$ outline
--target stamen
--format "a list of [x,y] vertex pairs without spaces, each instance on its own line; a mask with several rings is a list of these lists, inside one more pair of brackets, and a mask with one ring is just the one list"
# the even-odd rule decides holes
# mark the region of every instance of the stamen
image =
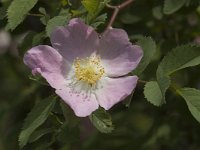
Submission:
[[84,81],[85,82],[91,86],[92,86],[96,85],[97,81],[103,76],[105,72],[104,69],[101,64],[101,60],[100,57],[94,56],[90,57],[85,58],[87,59],[82,59],[76,58],[74,61],[75,73],[76,78],[80,81]]

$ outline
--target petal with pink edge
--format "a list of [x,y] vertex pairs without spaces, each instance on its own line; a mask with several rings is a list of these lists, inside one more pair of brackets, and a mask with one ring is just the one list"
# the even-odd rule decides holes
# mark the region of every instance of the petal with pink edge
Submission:
[[128,76],[126,77],[116,78],[112,78],[106,77],[101,80],[101,82],[102,88],[100,88],[96,91],[96,95],[99,105],[105,109],[106,110],[110,109],[112,106],[119,102],[123,100],[129,95],[130,95],[135,88],[137,83],[138,77],[136,76]]
[[92,27],[88,26],[79,19],[75,18],[70,21],[68,26],[64,27],[59,27],[55,29],[51,35],[50,40],[51,38],[51,42],[54,48],[58,50],[64,58],[71,62],[76,58],[78,57],[81,58],[89,57],[96,49],[99,42],[98,34],[95,31]]
[[84,117],[88,116],[94,111],[97,109],[98,109],[99,105],[94,94],[91,94],[88,96],[76,93],[71,92],[70,93],[71,89],[67,87],[64,87],[64,88],[56,90],[56,92],[64,101],[66,103],[72,108],[76,115],[76,116],[80,117]]
[[106,74],[110,77],[115,77],[122,76],[127,74],[136,68],[140,61],[143,55],[143,51],[140,47],[136,45],[132,45],[129,40],[127,34],[124,30],[120,29],[108,29],[102,36],[98,50],[98,52],[101,58],[103,66],[104,66]]
[[42,75],[52,87],[57,89],[62,87],[65,82],[65,77],[68,71],[67,68],[69,69],[64,61],[62,57],[56,50],[49,46],[45,45],[41,45],[32,48],[25,54],[24,59],[23,58],[25,64],[32,69],[32,72],[34,75],[38,73]]

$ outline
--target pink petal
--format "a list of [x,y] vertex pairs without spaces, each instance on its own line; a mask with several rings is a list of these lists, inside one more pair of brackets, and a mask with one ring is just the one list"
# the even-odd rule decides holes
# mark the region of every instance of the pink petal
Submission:
[[114,105],[119,102],[123,100],[129,95],[130,95],[135,88],[137,83],[138,77],[136,76],[130,76],[126,77],[116,78],[111,78],[107,77],[103,78],[101,82],[102,88],[99,88],[96,92],[96,96],[100,106],[107,110],[111,108]]
[[24,59],[23,58],[25,64],[32,69],[32,72],[34,75],[38,73],[42,75],[52,87],[57,89],[64,85],[65,81],[65,77],[67,73],[67,68],[69,69],[64,61],[62,57],[56,50],[49,46],[45,45],[41,45],[32,48],[25,54]]
[[56,29],[54,31],[51,36],[51,42],[54,48],[58,50],[64,58],[71,62],[77,57],[81,58],[88,57],[95,51],[97,50],[97,45],[99,42],[98,34],[96,33],[92,27],[88,26],[85,24],[79,19],[72,19],[69,23],[69,25],[65,27],[59,27]]
[[56,92],[64,101],[66,103],[72,108],[76,115],[76,116],[80,117],[84,117],[88,116],[99,107],[99,106],[96,99],[95,95],[92,94],[89,96],[84,95],[76,93],[71,92],[70,93],[71,89],[67,87],[64,87],[64,88],[56,90]]
[[140,61],[143,55],[143,51],[140,47],[136,45],[132,45],[129,41],[127,33],[124,30],[120,29],[110,29],[105,33],[103,34],[101,39],[100,40],[100,46],[98,50],[100,50],[98,52],[101,57],[103,66],[105,67],[106,74],[111,77],[115,77],[122,76],[127,74],[136,68]]

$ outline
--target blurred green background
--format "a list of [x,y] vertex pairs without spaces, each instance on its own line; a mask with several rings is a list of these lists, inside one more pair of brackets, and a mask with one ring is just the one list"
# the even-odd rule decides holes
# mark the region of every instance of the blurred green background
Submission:
[[[173,92],[169,90],[166,97],[167,103],[160,107],[156,107],[147,102],[143,94],[144,83],[139,83],[134,94],[129,109],[122,103],[113,107],[110,111],[115,129],[112,134],[103,134],[96,130],[91,124],[87,118],[78,120],[79,123],[71,128],[67,127],[62,129],[62,134],[56,137],[50,148],[44,146],[52,140],[51,133],[46,134],[37,141],[28,144],[24,149],[31,150],[39,149],[44,150],[49,149],[62,150],[66,150],[70,149],[75,150],[81,149],[90,150],[134,150],[200,150],[200,125],[191,115],[184,100]],[[28,32],[41,33],[45,27],[40,21],[38,17],[29,15],[23,23],[12,32],[5,31],[6,19],[0,20],[0,150],[18,150],[18,136],[21,130],[24,119],[37,102],[49,96],[54,91],[48,86],[42,85],[30,79],[31,72],[23,63],[22,56],[20,56],[21,51],[32,46],[29,39],[25,43],[27,44],[24,48],[24,38]],[[155,79],[155,74],[158,64],[165,54],[178,45],[189,43],[195,43],[200,44],[200,6],[198,0],[191,0],[189,4],[185,4],[180,10],[170,15],[163,14],[163,0],[136,0],[131,5],[120,12],[114,24],[114,27],[125,29],[133,43],[141,36],[150,36],[156,41],[157,47],[157,51],[151,63],[139,78],[147,81]],[[179,86],[185,86],[192,87],[200,89],[200,71],[199,66],[180,71],[172,76]],[[57,0],[40,0],[38,4],[33,8],[31,12],[38,12],[38,7],[44,7],[50,16],[56,15],[57,7],[60,7],[61,2]],[[101,13],[107,13],[108,17],[105,23],[98,27],[98,31],[101,33],[106,26],[113,10],[106,8]],[[51,116],[42,127],[55,127],[59,126],[53,122]],[[112,0],[113,4],[120,4],[123,0]],[[2,1],[0,8],[6,7],[4,2]],[[49,44],[48,38],[41,42]]]

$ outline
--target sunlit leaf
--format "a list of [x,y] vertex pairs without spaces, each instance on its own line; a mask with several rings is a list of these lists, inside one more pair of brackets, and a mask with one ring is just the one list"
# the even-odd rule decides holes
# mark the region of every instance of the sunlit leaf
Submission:
[[7,13],[8,21],[7,28],[13,30],[23,21],[28,13],[34,6],[37,2],[39,0],[13,0],[13,1],[9,7]]

